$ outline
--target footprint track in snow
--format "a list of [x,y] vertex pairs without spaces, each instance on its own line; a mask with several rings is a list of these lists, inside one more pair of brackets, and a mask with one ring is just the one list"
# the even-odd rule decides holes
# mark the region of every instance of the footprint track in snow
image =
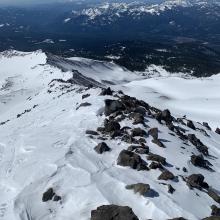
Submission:
[[0,218],[4,218],[5,214],[7,210],[7,205],[8,204],[4,203],[0,205]]
[[5,146],[2,144],[0,144],[0,163],[3,159],[5,150]]

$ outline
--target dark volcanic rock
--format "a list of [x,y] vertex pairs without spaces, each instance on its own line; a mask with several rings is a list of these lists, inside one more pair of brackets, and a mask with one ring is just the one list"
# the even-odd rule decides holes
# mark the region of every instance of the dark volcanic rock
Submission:
[[86,130],[85,134],[86,133],[88,135],[99,135],[99,133],[95,131],[91,130]]
[[163,157],[159,155],[155,154],[151,154],[146,158],[149,160],[158,162],[164,165],[166,164],[166,158]]
[[54,188],[50,188],[45,192],[43,194],[42,201],[45,202],[52,200],[53,196],[54,198],[55,193],[53,189]]
[[195,135],[196,134],[188,134],[188,140],[196,147],[198,151],[207,156],[208,154],[209,156],[208,147],[203,144]]
[[216,131],[215,132],[220,135],[220,128],[216,128]]
[[193,155],[191,157],[191,163],[195,166],[201,167],[207,169],[211,170],[212,169],[208,166],[211,165],[210,162],[204,159],[203,155],[197,155],[199,156]]
[[145,111],[149,109],[149,105],[145,102],[141,100],[137,100],[136,98],[128,96],[129,95],[125,95],[120,98],[122,99],[120,99],[124,106],[126,106],[126,109],[131,112],[138,112],[140,113],[144,111],[140,110],[142,111],[137,110],[137,108],[141,107],[145,109]]
[[173,185],[168,184],[168,193],[172,194],[176,191],[175,190],[172,186]]
[[196,130],[196,128],[194,124],[191,120],[188,120],[187,122],[187,126],[192,129],[195,130]]
[[163,165],[162,167],[161,163],[155,162],[153,161],[149,166],[150,169],[163,169]]
[[122,150],[119,155],[117,160],[117,164],[121,166],[128,166],[134,169],[140,170],[144,170],[148,169],[146,165],[145,161],[143,161],[139,155],[133,152],[126,150]]
[[180,139],[184,141],[188,140],[188,136],[183,133],[180,129],[179,127],[175,127],[176,131],[176,133],[179,137]]
[[150,186],[151,185],[142,183],[138,183],[136,184],[128,185],[127,184],[126,189],[131,190],[132,190],[136,193],[139,193],[141,195],[146,196],[147,194],[150,190]]
[[140,136],[142,137],[146,135],[146,133],[143,129],[139,128],[134,128],[133,130],[132,128],[131,134],[133,137]]
[[119,123],[113,120],[105,120],[104,124],[105,132],[112,132],[119,131],[121,127]]
[[220,195],[218,193],[211,189],[208,190],[208,195],[215,201],[220,204]]
[[110,97],[113,93],[113,92],[109,86],[108,88],[105,88],[101,90],[103,91],[99,94],[103,96],[110,95]]
[[218,216],[212,216],[208,217],[201,220],[220,220],[220,217]]
[[141,145],[132,145],[127,148],[128,151],[135,151],[136,153],[143,154],[148,154],[149,152],[149,147],[143,144]]
[[138,220],[137,216],[134,213],[131,208],[130,208],[126,206],[108,205],[104,205],[99,207],[95,210],[92,210],[91,215],[91,220]]
[[170,124],[167,124],[168,129],[172,131],[176,130],[175,129],[175,127],[173,123],[168,123]]
[[164,170],[158,178],[158,180],[165,180],[165,181],[169,180],[173,180],[175,177],[173,173],[167,170],[165,170],[165,172]]
[[219,209],[216,205],[212,205],[211,208],[212,210],[211,215],[214,216],[219,216],[220,218],[220,207]]
[[136,147],[135,152],[139,154],[148,154],[149,152],[149,147],[145,146],[147,147],[143,147],[137,148]]
[[176,217],[178,218],[168,219],[169,220],[188,220],[182,217]]
[[189,171],[185,168],[187,167],[183,167],[182,171],[183,169],[183,172],[187,172]]
[[94,149],[98,154],[102,154],[103,153],[111,150],[105,142],[102,142],[98,144]]
[[186,180],[188,186],[191,188],[196,188],[201,190],[203,188],[207,188],[205,189],[209,188],[209,185],[205,182],[204,181],[205,178],[204,177],[202,174],[193,174],[191,175],[187,178],[187,182]]
[[147,143],[145,138],[142,137],[138,139],[139,144],[142,144]]
[[143,116],[147,115],[146,114],[146,109],[144,107],[140,106],[137,107],[133,110],[135,111],[133,112],[138,113],[142,115]]
[[53,201],[57,201],[56,202],[61,200],[61,196],[55,195],[53,199]]
[[86,103],[82,103],[75,109],[77,110],[82,107],[86,107],[91,106],[91,103],[85,102]]
[[125,108],[124,106],[121,102],[117,100],[112,100],[109,99],[105,100],[105,115],[108,116],[113,113],[119,111],[125,110]]
[[212,130],[208,123],[207,122],[203,122],[203,126],[209,130]]
[[88,98],[90,95],[91,94],[84,94],[83,96],[82,94],[82,99]]
[[162,148],[165,148],[165,145],[158,139],[153,139],[152,142],[153,143],[157,145]]
[[139,124],[144,124],[144,116],[142,114],[138,113],[131,113],[131,116],[129,117],[132,117],[134,121],[133,123],[134,125]]
[[148,131],[148,135],[150,135],[154,138],[152,139],[158,139],[158,128],[152,128]]
[[125,136],[124,134],[121,140],[127,143],[132,144],[138,144],[138,141],[130,135],[129,134],[125,134]]
[[164,110],[161,112],[159,112],[156,116],[156,118],[160,123],[162,120],[166,122],[166,124],[168,124],[172,123],[173,119],[173,117],[172,117],[170,112],[168,109]]

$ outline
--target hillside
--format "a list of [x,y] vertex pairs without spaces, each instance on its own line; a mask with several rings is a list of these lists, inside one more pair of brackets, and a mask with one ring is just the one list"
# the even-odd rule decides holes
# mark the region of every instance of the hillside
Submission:
[[[172,75],[160,67],[156,67],[157,75],[152,76],[153,70],[144,73],[132,72],[113,63],[99,61],[76,57],[67,59],[38,51],[26,53],[15,51],[6,51],[0,54],[0,192],[1,197],[0,208],[0,219],[9,220],[89,220],[110,219],[111,212],[119,216],[125,216],[126,220],[135,219],[144,220],[148,219],[161,220],[179,217],[192,220],[199,220],[212,215],[219,215],[220,191],[219,193],[220,145],[219,117],[219,96],[220,74],[207,78],[193,78],[188,76]],[[119,219],[112,216],[113,220]],[[121,208],[125,206],[132,208]]]

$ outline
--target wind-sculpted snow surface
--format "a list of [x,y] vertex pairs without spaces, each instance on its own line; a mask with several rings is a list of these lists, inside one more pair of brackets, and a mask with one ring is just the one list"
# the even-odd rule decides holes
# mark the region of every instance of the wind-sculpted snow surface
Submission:
[[[144,79],[137,73],[128,72],[126,77],[126,70],[111,64],[76,58],[68,60],[56,57],[52,65],[46,55],[40,51],[33,53],[23,53],[12,51],[0,55],[0,122],[6,122],[0,125],[0,219],[9,220],[61,220],[90,220],[92,211],[103,205],[113,204],[119,206],[129,206],[139,220],[151,219],[160,220],[182,217],[192,220],[201,219],[211,215],[211,205],[219,206],[220,150],[220,135],[211,130],[208,125],[195,122],[188,119],[189,108],[181,111],[176,107],[174,113],[167,111],[161,111],[153,106],[154,102],[163,109],[170,106],[166,99],[160,98],[158,94],[166,90],[166,95],[180,101],[181,91],[177,92],[174,87],[180,84],[186,86],[188,92],[184,98],[197,100],[202,103],[201,96],[207,99],[206,106],[211,106],[213,100],[218,101],[217,93],[205,91],[198,97],[185,80],[173,77]],[[219,76],[215,78],[205,79],[188,79],[194,87],[201,88],[204,84],[208,87],[218,86]],[[74,79],[73,69],[81,74],[80,82]],[[124,95],[122,91],[116,90],[122,90],[130,95],[148,101],[149,105],[143,101]],[[168,82],[172,85],[169,95],[166,86]],[[93,211],[93,217],[98,219],[99,211]],[[199,112],[198,107],[194,105],[194,113]],[[99,209],[108,210],[108,205]],[[112,90],[105,88],[111,84]],[[191,174],[202,174],[205,180],[200,176]],[[117,70],[120,75],[117,81]],[[216,115],[216,123],[220,118]],[[95,84],[88,85],[88,81]],[[179,106],[177,100],[174,105]],[[182,113],[188,116],[183,118]],[[121,209],[113,207],[116,211]]]

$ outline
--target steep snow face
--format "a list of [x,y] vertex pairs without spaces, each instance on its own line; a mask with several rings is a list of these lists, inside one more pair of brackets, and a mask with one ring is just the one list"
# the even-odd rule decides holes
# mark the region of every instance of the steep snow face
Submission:
[[[105,98],[116,99],[118,97],[108,96],[100,96],[101,89],[97,87],[89,88],[73,83],[72,70],[78,71],[83,76],[85,81],[97,80],[104,87],[114,81],[113,88],[121,89],[134,96],[149,100],[149,104],[158,103],[158,97],[152,95],[163,92],[174,99],[179,99],[184,94],[176,88],[189,91],[181,98],[199,100],[207,94],[207,99],[218,99],[216,92],[206,94],[204,89],[200,91],[200,96],[196,95],[190,83],[197,88],[218,86],[218,77],[209,79],[187,81],[176,77],[143,79],[136,74],[129,73],[126,81],[126,70],[111,64],[77,58],[67,60],[56,57],[51,61],[43,52],[27,53],[14,52],[2,53],[0,59],[0,77],[1,82],[0,97],[1,104],[0,121],[0,193],[1,197],[0,206],[0,219],[9,220],[28,220],[32,219],[47,220],[70,220],[74,219],[89,220],[91,211],[101,205],[106,204],[126,205],[131,207],[140,220],[150,219],[161,220],[182,216],[187,219],[194,220],[209,216],[211,211],[210,206],[217,203],[204,192],[197,189],[190,190],[180,176],[186,177],[194,173],[200,173],[204,175],[206,180],[213,189],[219,189],[219,183],[220,153],[219,149],[220,139],[219,135],[194,122],[198,129],[194,130],[184,125],[178,124],[185,131],[185,135],[193,133],[208,147],[211,156],[205,157],[214,166],[210,167],[217,172],[213,172],[194,166],[190,161],[190,155],[199,153],[195,147],[189,142],[184,142],[168,129],[165,125],[160,123],[150,116],[145,117],[147,126],[140,125],[133,125],[131,120],[127,117],[120,122],[120,126],[139,127],[147,131],[152,127],[159,127],[159,138],[167,148],[161,148],[154,144],[150,136],[144,136],[151,153],[158,154],[166,158],[167,162],[165,168],[172,172],[175,176],[179,176],[178,181],[162,181],[157,179],[161,172],[160,170],[140,171],[117,165],[117,160],[119,153],[130,145],[119,138],[111,138],[107,135],[105,141],[112,150],[100,155],[95,152],[93,148],[100,142],[101,134],[92,138],[84,133],[88,130],[94,130],[102,125],[106,117],[102,114]],[[140,182],[150,184],[153,194],[145,197],[124,188],[126,185]],[[57,195],[61,196],[61,201],[56,202],[51,200],[46,202],[42,202],[42,196],[51,186]],[[171,184],[176,190],[173,194],[167,193],[167,186],[160,183]],[[117,80],[117,69],[119,74],[123,74],[123,80]],[[141,155],[142,159],[150,164],[145,155]],[[188,174],[182,171],[183,166],[187,168]],[[83,107],[78,108],[81,103],[88,103]],[[168,87],[169,83],[173,85],[169,91]],[[82,99],[82,95],[88,98]],[[167,102],[160,106],[166,106]],[[177,114],[179,109],[175,108]],[[211,103],[207,101],[207,106]],[[187,110],[184,114],[188,114]]]

